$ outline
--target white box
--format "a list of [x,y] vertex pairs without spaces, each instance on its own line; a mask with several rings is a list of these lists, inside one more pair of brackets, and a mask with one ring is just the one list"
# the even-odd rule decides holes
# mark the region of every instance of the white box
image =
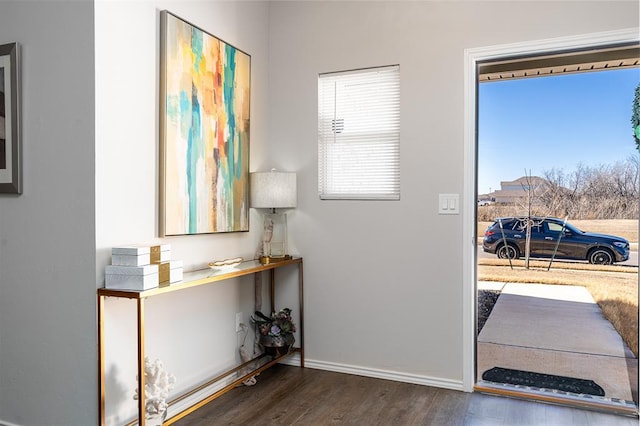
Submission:
[[159,282],[160,286],[166,285],[180,281],[182,281],[183,277],[183,262],[180,260],[172,260],[174,261],[164,262],[158,264],[159,268]]
[[150,245],[129,245],[131,246],[112,247],[112,255],[131,255],[135,256],[147,254],[150,254]]
[[140,266],[147,265],[151,263],[150,256],[150,253],[137,255],[117,254],[112,254],[112,265],[119,266]]
[[183,261],[181,260],[173,260],[175,261],[170,261],[170,283],[174,283],[183,280]]
[[170,248],[168,249],[162,249],[166,246],[169,247],[169,245],[159,246],[151,247],[150,260],[151,263],[158,263],[167,262],[171,260],[171,252]]
[[170,273],[170,282],[171,284],[182,281],[183,279],[183,268],[175,268],[177,269],[172,269]]
[[159,281],[158,265],[154,265],[134,266],[124,266],[108,265],[105,269],[105,287],[112,289],[146,290],[158,287]]
[[149,254],[150,258],[148,263],[158,263],[171,260],[171,244],[155,244],[151,243],[149,244],[135,244],[127,246],[116,247],[112,248],[112,256],[116,255],[139,256]]

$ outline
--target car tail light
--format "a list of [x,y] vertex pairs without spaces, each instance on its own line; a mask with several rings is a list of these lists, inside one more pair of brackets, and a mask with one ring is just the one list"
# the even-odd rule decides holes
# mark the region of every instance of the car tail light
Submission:
[[493,235],[494,233],[493,231],[487,230],[485,233],[485,237],[487,237]]

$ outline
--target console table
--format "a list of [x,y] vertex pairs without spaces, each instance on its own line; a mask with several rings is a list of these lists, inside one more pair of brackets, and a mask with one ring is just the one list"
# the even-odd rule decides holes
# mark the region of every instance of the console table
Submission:
[[[104,322],[105,298],[110,297],[132,299],[136,300],[137,312],[137,364],[138,388],[141,392],[138,401],[138,425],[145,425],[145,376],[144,372],[145,360],[145,300],[158,295],[182,290],[203,285],[211,285],[224,280],[269,271],[270,279],[270,295],[271,311],[274,312],[275,300],[275,270],[295,264],[298,268],[299,312],[299,345],[293,348],[289,353],[271,360],[260,367],[234,380],[229,384],[186,409],[165,420],[165,424],[171,424],[224,394],[249,378],[270,367],[294,353],[300,353],[300,366],[304,368],[304,331],[303,308],[303,263],[301,257],[295,257],[289,260],[268,264],[262,264],[257,261],[247,261],[232,269],[218,271],[210,269],[201,270],[185,273],[183,281],[166,286],[143,291],[106,289],[102,288],[98,289],[98,318],[99,370],[99,425],[105,425],[105,381]],[[169,401],[170,406],[241,370],[257,360],[266,356],[263,354],[234,368],[224,372],[205,383]]]

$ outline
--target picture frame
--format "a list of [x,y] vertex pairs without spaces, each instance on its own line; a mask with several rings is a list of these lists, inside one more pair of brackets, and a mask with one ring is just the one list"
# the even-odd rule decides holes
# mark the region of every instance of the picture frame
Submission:
[[20,85],[19,46],[17,42],[0,45],[0,193],[22,194],[22,150],[20,128]]
[[245,52],[164,9],[160,14],[160,206],[160,236],[186,235],[231,232],[244,232],[249,230],[249,159],[251,56]]

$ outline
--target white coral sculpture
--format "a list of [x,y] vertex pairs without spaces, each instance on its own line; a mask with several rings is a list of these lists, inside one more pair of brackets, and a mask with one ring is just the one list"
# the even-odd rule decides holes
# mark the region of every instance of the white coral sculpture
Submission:
[[[145,356],[145,407],[147,415],[154,415],[166,412],[168,405],[166,401],[170,391],[173,387],[176,380],[174,375],[166,372],[163,364],[161,360],[157,359],[151,363],[149,358]],[[137,401],[139,397],[138,388],[136,388],[133,399]]]

